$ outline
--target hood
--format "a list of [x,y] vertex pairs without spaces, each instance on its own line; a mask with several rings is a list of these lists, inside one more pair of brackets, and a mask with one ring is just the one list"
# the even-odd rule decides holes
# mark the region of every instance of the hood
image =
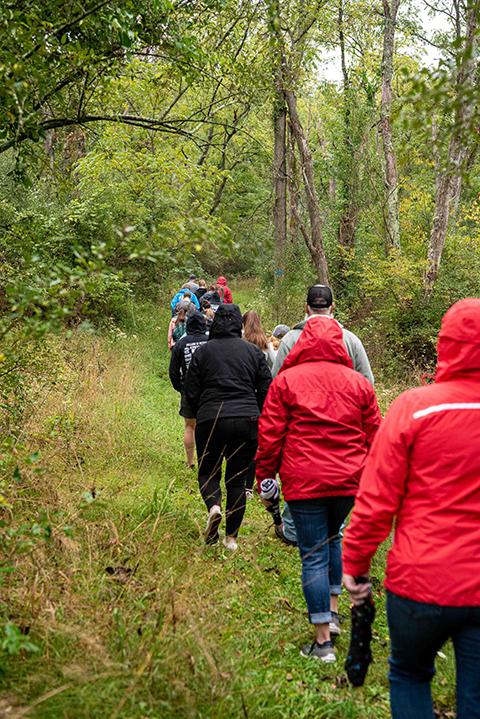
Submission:
[[188,317],[186,326],[187,330],[187,334],[191,335],[196,334],[206,334],[206,319],[202,314],[198,312],[194,312],[191,316]]
[[309,319],[296,343],[286,358],[279,372],[306,362],[319,361],[326,361],[338,363],[353,369],[352,361],[347,352],[343,339],[343,333],[340,324],[335,320],[320,315]]
[[227,284],[227,281],[225,277],[221,276],[217,278],[217,285],[224,286],[228,285]]
[[446,381],[460,377],[473,372],[480,372],[480,299],[476,298],[462,300],[454,304],[444,315],[438,339],[437,350],[438,354],[436,378],[437,382]]
[[209,339],[228,337],[241,337],[242,333],[242,316],[238,305],[234,304],[223,304],[218,307],[210,330]]

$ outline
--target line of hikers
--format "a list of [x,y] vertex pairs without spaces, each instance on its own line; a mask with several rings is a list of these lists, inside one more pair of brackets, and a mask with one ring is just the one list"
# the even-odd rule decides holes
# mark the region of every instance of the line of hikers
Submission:
[[[170,367],[171,382],[181,394],[180,414],[190,423],[186,462],[193,468],[196,444],[199,488],[208,511],[205,533],[206,544],[217,543],[222,516],[221,480],[223,459],[226,463],[225,547],[235,551],[248,497],[256,480],[260,496],[263,480],[279,480],[286,503],[277,535],[286,542],[298,545],[302,566],[302,588],[316,639],[302,648],[302,654],[328,663],[337,660],[333,639],[341,633],[337,602],[343,584],[358,607],[372,595],[369,574],[372,557],[395,525],[393,544],[388,556],[386,577],[388,622],[391,639],[390,688],[393,719],[434,719],[430,687],[436,654],[450,637],[453,641],[457,667],[457,719],[480,719],[480,582],[477,557],[480,542],[480,299],[458,301],[444,316],[439,337],[437,374],[433,384],[402,393],[382,421],[373,386],[374,380],[367,354],[359,338],[336,322],[331,288],[316,284],[307,291],[305,319],[292,329],[282,325],[283,337],[269,367],[266,351],[246,337],[247,318],[234,303],[219,303],[207,336],[206,317],[194,310],[187,319],[187,334],[173,346]],[[352,510],[349,523],[342,546],[343,525]],[[261,499],[270,510],[271,500]]]

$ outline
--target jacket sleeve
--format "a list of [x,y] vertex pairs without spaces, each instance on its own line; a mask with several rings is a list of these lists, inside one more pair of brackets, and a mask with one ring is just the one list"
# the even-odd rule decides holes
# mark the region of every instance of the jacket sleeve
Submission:
[[353,361],[354,369],[360,373],[369,381],[372,386],[374,385],[374,378],[370,363],[365,349],[360,339],[356,335],[353,350],[354,355],[352,359]]
[[266,359],[262,351],[258,349],[258,356],[259,354],[257,371],[255,381],[255,386],[257,402],[260,410],[261,411],[271,383],[272,381],[272,375],[267,363]]
[[362,422],[364,430],[366,434],[369,449],[372,445],[377,432],[380,426],[382,419],[376,396],[372,386],[368,385],[367,384],[364,402],[362,409]]
[[173,315],[175,307],[178,302],[180,297],[180,293],[177,292],[172,299],[170,304],[171,308],[172,314]]
[[256,458],[256,475],[259,492],[261,481],[266,478],[274,478],[280,467],[284,441],[288,430],[289,416],[288,408],[284,402],[285,392],[281,385],[281,377],[280,380],[273,380],[267,395],[259,422],[258,447]]
[[344,538],[343,549],[344,572],[354,576],[368,574],[372,558],[378,547],[389,535],[395,516],[398,512],[404,496],[409,467],[411,409],[408,401],[401,395],[392,405],[377,434],[363,472],[351,519]]
[[187,401],[196,417],[200,405],[200,401],[202,390],[202,379],[201,364],[202,346],[193,354],[186,376],[183,389]]
[[285,360],[292,348],[296,340],[290,341],[293,339],[293,335],[289,337],[290,333],[287,333],[283,338],[280,343],[276,356],[272,369],[272,376],[276,377],[282,366]]
[[233,298],[231,290],[227,287],[225,289],[225,301],[230,304],[233,303]]
[[192,293],[191,298],[197,309],[198,310],[200,310],[200,303],[196,295]]
[[181,362],[181,350],[177,344],[175,344],[172,349],[170,360],[169,371],[169,375],[172,385],[176,391],[181,392],[182,390]]

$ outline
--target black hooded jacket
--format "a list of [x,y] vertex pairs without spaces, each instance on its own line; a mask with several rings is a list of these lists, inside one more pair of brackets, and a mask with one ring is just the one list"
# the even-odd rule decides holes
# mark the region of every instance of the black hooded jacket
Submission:
[[260,349],[242,339],[242,318],[239,307],[234,304],[219,305],[210,332],[209,341],[198,350],[192,359],[185,384],[185,396],[195,415],[198,423],[220,417],[258,417],[260,412],[272,378],[264,355]]
[[190,362],[195,352],[207,341],[205,316],[198,312],[194,312],[187,320],[187,334],[175,343],[172,349],[169,370],[169,374],[171,382],[175,390],[182,392]]

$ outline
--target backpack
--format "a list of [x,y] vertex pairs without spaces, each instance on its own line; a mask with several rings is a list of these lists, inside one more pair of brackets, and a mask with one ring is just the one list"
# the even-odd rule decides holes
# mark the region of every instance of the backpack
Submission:
[[176,324],[172,334],[172,339],[173,337],[174,342],[176,342],[183,337],[186,333],[186,324],[185,322],[181,322]]

